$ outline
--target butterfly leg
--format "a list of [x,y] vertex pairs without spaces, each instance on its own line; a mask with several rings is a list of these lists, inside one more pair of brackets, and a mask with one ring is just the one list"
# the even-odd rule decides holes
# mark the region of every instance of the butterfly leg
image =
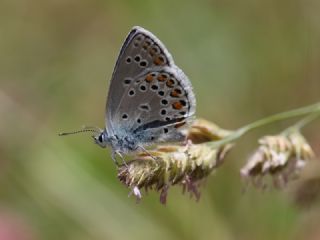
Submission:
[[116,151],[112,151],[111,157],[116,166],[119,167],[119,163],[117,162],[116,157],[117,152]]
[[154,160],[157,161],[157,158],[154,156],[142,146],[139,146],[140,149],[142,149],[142,151],[146,153],[148,155]]
[[124,164],[128,169],[128,164],[127,163],[124,159],[124,158],[121,153],[122,152],[117,151],[113,152],[113,160],[119,168],[119,163],[117,161],[115,156],[117,155],[121,158],[122,162],[123,166]]

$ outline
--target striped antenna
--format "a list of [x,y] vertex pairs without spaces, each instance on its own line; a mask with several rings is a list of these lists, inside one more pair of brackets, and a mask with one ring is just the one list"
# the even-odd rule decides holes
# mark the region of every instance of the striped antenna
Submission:
[[86,132],[93,132],[97,133],[101,132],[101,129],[100,129],[96,127],[85,126],[80,130],[78,130],[70,132],[63,132],[58,134],[59,136],[63,136],[76,134]]

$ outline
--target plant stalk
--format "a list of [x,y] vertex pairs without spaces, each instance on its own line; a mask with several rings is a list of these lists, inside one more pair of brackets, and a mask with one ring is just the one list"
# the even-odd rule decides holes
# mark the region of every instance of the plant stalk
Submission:
[[242,127],[237,130],[233,133],[227,137],[221,140],[209,143],[214,148],[234,141],[241,137],[250,131],[263,126],[279,121],[285,120],[290,118],[302,116],[306,115],[311,114],[309,118],[309,116],[300,121],[294,127],[298,128],[299,129],[311,121],[320,116],[320,102],[315,104],[292,110],[287,111],[272,115],[249,124]]

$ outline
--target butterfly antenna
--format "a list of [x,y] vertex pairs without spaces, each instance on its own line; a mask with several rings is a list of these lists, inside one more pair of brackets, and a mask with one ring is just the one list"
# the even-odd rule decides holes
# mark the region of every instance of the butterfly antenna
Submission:
[[59,136],[63,136],[76,134],[86,132],[93,132],[98,133],[102,131],[100,129],[96,127],[91,127],[85,126],[80,130],[69,132],[63,132],[58,134]]

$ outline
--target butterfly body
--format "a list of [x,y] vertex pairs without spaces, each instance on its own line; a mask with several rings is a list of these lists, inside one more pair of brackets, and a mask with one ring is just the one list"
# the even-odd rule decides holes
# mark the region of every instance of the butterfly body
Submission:
[[107,130],[103,130],[100,134],[95,137],[95,143],[104,148],[109,145],[114,151],[115,152],[122,153],[126,153],[136,151],[138,148],[137,142],[135,140],[134,136],[132,136],[124,134],[119,133],[118,135],[108,135],[108,134]]

